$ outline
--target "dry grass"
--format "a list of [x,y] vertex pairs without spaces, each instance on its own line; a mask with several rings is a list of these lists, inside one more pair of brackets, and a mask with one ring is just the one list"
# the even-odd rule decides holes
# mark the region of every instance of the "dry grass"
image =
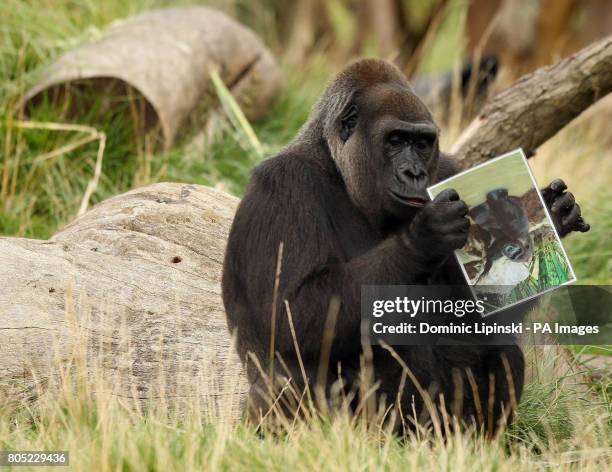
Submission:
[[161,399],[137,408],[133,406],[139,402],[114,395],[112,381],[95,374],[95,370],[81,361],[85,346],[74,346],[70,369],[65,368],[36,404],[16,404],[4,401],[0,410],[0,450],[68,450],[73,470],[183,470],[394,470],[536,470],[553,469],[607,470],[612,464],[609,429],[609,414],[604,406],[594,401],[594,391],[579,390],[566,383],[535,378],[527,388],[512,429],[491,441],[470,434],[452,433],[445,438],[422,431],[400,440],[375,421],[367,422],[342,413],[330,420],[315,416],[308,422],[288,423],[274,434],[257,434],[253,428],[222,414],[213,419],[205,413],[207,385],[202,384],[200,401],[187,402],[178,414]]

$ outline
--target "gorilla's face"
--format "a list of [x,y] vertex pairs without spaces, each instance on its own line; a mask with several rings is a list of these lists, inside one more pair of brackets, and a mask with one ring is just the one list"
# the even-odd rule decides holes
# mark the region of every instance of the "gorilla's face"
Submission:
[[429,200],[426,191],[427,186],[433,181],[438,163],[438,129],[425,105],[413,93],[405,81],[394,81],[373,85],[355,94],[339,116],[336,124],[338,140],[331,150],[353,202],[369,216],[381,224],[387,225],[409,219]]
[[501,254],[490,254],[489,257],[504,256],[515,262],[524,262],[529,261],[533,253],[533,246],[529,232],[529,223],[527,213],[519,198],[508,195],[507,189],[501,188],[487,192],[486,201],[470,210],[470,216],[474,219],[475,223],[491,234],[495,242],[492,247]]

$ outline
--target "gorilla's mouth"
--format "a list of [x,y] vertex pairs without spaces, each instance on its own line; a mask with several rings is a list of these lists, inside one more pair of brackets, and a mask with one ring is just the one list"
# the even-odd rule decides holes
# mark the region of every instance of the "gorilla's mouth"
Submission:
[[420,208],[424,206],[427,202],[427,200],[420,196],[409,196],[393,191],[389,191],[394,199],[404,205]]

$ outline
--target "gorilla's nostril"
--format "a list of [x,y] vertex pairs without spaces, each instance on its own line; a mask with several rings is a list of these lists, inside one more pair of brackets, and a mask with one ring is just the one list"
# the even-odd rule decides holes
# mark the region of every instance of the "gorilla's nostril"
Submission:
[[409,171],[399,172],[398,180],[403,184],[414,186],[420,186],[425,179],[426,175],[423,173],[414,173]]
[[406,177],[411,178],[421,178],[425,176],[425,173],[423,169],[413,164],[408,164],[406,165],[401,167],[400,170],[401,174]]

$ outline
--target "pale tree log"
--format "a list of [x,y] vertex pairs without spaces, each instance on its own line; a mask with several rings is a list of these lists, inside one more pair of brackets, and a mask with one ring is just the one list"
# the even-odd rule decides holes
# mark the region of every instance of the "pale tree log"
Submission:
[[0,385],[1,403],[9,399],[20,400],[35,397],[41,389],[59,380],[61,368],[81,368],[79,376],[86,372],[91,388],[112,387],[114,394],[146,404],[163,396],[174,405],[184,402],[200,403],[209,418],[238,417],[247,386],[240,364],[230,344],[220,293],[220,282],[225,243],[238,199],[206,187],[180,184],[155,184],[104,201],[46,241],[17,238],[0,238]]
[[542,68],[520,79],[510,87],[495,97],[469,126],[452,148],[451,153],[455,154],[464,170],[508,151],[521,147],[529,157],[538,147],[550,138],[592,104],[612,91],[612,35],[597,42],[552,66]]

